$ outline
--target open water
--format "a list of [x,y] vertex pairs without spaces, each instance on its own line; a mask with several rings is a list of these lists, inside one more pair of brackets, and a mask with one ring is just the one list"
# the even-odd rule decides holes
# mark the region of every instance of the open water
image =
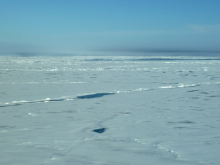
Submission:
[[58,56],[34,56],[30,57],[0,56],[0,164],[15,165],[117,165],[205,165],[219,165],[220,131],[220,57],[197,57],[191,56],[187,57],[161,56],[156,57],[112,56],[69,56],[64,57]]

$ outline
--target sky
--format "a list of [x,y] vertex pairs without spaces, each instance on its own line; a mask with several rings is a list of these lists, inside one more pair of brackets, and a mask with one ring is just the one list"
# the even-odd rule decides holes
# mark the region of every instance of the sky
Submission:
[[28,54],[32,55],[37,54],[78,54],[100,52],[131,52],[134,54],[140,52],[144,53],[153,52],[220,52],[220,0],[0,0],[0,54]]

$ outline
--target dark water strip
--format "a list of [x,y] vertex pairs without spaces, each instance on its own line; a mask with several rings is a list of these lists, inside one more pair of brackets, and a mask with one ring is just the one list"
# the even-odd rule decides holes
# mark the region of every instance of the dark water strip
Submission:
[[191,61],[189,60],[198,61],[196,60],[201,61],[209,60],[207,61],[214,60],[220,60],[220,58],[158,58],[154,57],[156,58],[138,58],[128,59],[130,58],[126,59],[107,59],[103,58],[89,59],[84,59],[81,61],[92,61],[90,62],[96,61],[94,62],[98,61],[96,62],[102,61],[106,62],[111,61],[138,61],[136,62],[141,61]]
[[71,99],[71,100],[74,99],[90,99],[102,97],[108,95],[117,94],[115,93],[93,93],[95,94],[91,94],[78,96],[75,98],[71,98],[65,99],[61,98],[49,99],[40,100],[30,101],[22,101],[14,103],[13,102],[11,103],[0,105],[0,108],[3,107],[15,106],[19,106],[24,104],[37,103],[43,103],[52,102],[65,101]]
[[95,98],[102,97],[106,95],[111,95],[116,93],[94,93],[96,94],[92,94],[79,96],[75,97],[78,99],[90,99]]
[[106,130],[106,128],[101,128],[99,129],[94,129],[93,132],[100,133],[104,133]]

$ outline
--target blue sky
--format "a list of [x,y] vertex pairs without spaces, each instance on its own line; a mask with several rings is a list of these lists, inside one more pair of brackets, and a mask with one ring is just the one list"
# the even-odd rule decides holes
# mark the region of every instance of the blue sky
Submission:
[[113,51],[128,52],[154,52],[169,51],[173,52],[184,51],[208,51],[220,52],[220,0],[124,0],[0,0],[0,53],[6,54],[15,53],[20,54],[24,53],[35,54],[75,54],[85,52],[109,52]]

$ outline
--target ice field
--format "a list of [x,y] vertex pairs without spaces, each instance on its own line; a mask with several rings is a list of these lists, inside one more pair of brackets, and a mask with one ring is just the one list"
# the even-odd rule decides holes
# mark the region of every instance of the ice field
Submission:
[[220,165],[219,155],[220,147],[220,57],[171,56],[146,57],[124,56],[40,56],[24,57],[10,56],[0,56],[0,164],[5,165]]

